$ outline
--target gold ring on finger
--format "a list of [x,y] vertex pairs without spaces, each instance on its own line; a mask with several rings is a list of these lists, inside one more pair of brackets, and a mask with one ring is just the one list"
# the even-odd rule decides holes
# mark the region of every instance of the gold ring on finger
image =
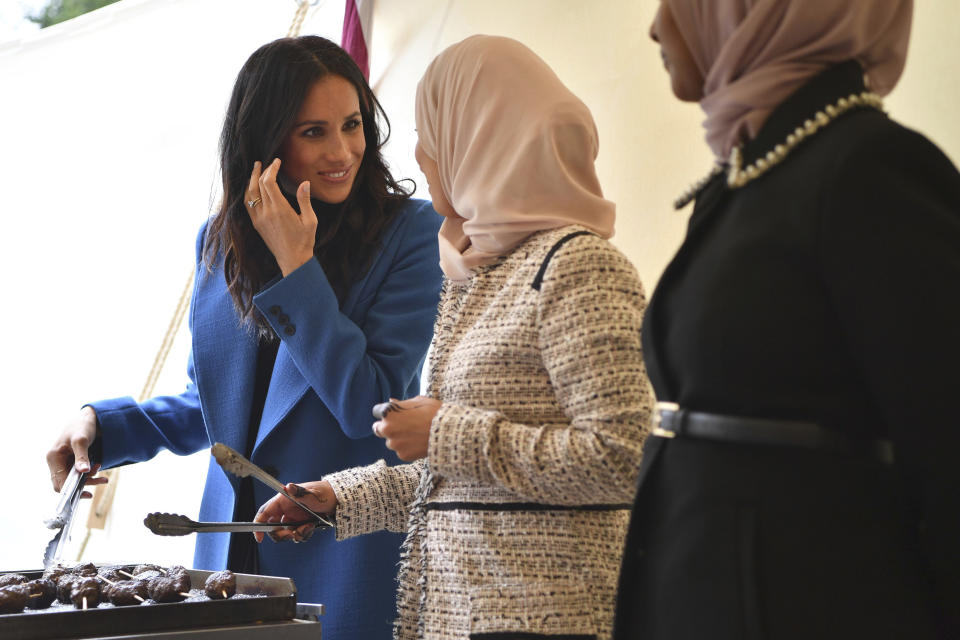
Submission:
[[256,197],[250,200],[248,200],[246,204],[251,208],[253,208],[259,204],[261,203],[261,198],[260,196],[256,196]]

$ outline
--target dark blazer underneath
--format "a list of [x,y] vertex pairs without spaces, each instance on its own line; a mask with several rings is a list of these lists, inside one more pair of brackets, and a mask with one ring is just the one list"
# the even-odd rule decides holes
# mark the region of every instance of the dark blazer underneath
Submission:
[[[743,188],[731,190],[719,175],[698,196],[685,241],[655,289],[644,325],[644,354],[658,399],[704,412],[810,421],[855,437],[892,439],[896,458],[894,466],[854,456],[679,438],[648,440],[621,578],[615,637],[649,640],[724,639],[959,638],[960,580],[960,413],[956,402],[960,362],[960,173],[933,143],[872,108],[850,111],[798,145],[784,161]],[[852,61],[823,72],[780,106],[744,150],[744,165],[783,142],[789,132],[840,97],[863,91],[862,69]]]

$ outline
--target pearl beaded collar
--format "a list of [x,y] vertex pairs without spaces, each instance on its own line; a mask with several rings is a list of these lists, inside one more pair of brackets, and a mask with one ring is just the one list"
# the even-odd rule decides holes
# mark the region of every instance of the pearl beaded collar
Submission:
[[882,110],[882,99],[877,93],[865,91],[858,94],[854,93],[847,97],[842,97],[834,104],[828,105],[789,134],[784,141],[746,167],[742,167],[742,145],[732,148],[729,161],[726,165],[718,163],[709,174],[692,186],[674,202],[675,209],[680,209],[693,200],[711,179],[726,170],[728,188],[738,189],[764,174],[783,160],[800,143],[828,125],[838,117],[850,110],[864,107]]

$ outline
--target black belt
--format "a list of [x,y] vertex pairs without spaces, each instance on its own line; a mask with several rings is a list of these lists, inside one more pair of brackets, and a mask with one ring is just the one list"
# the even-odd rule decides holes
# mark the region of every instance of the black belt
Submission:
[[843,434],[823,428],[815,423],[723,415],[685,410],[674,403],[658,402],[651,435],[664,438],[687,437],[753,445],[786,446],[848,454],[867,456],[890,465],[893,461],[893,447],[889,440],[872,440],[852,438]]

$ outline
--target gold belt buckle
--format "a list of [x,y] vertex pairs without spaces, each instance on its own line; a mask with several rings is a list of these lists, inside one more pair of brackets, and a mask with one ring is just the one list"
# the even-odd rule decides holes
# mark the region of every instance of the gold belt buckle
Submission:
[[677,403],[669,402],[656,402],[651,435],[664,438],[676,438],[676,432],[661,428],[661,410],[679,411],[680,407]]

